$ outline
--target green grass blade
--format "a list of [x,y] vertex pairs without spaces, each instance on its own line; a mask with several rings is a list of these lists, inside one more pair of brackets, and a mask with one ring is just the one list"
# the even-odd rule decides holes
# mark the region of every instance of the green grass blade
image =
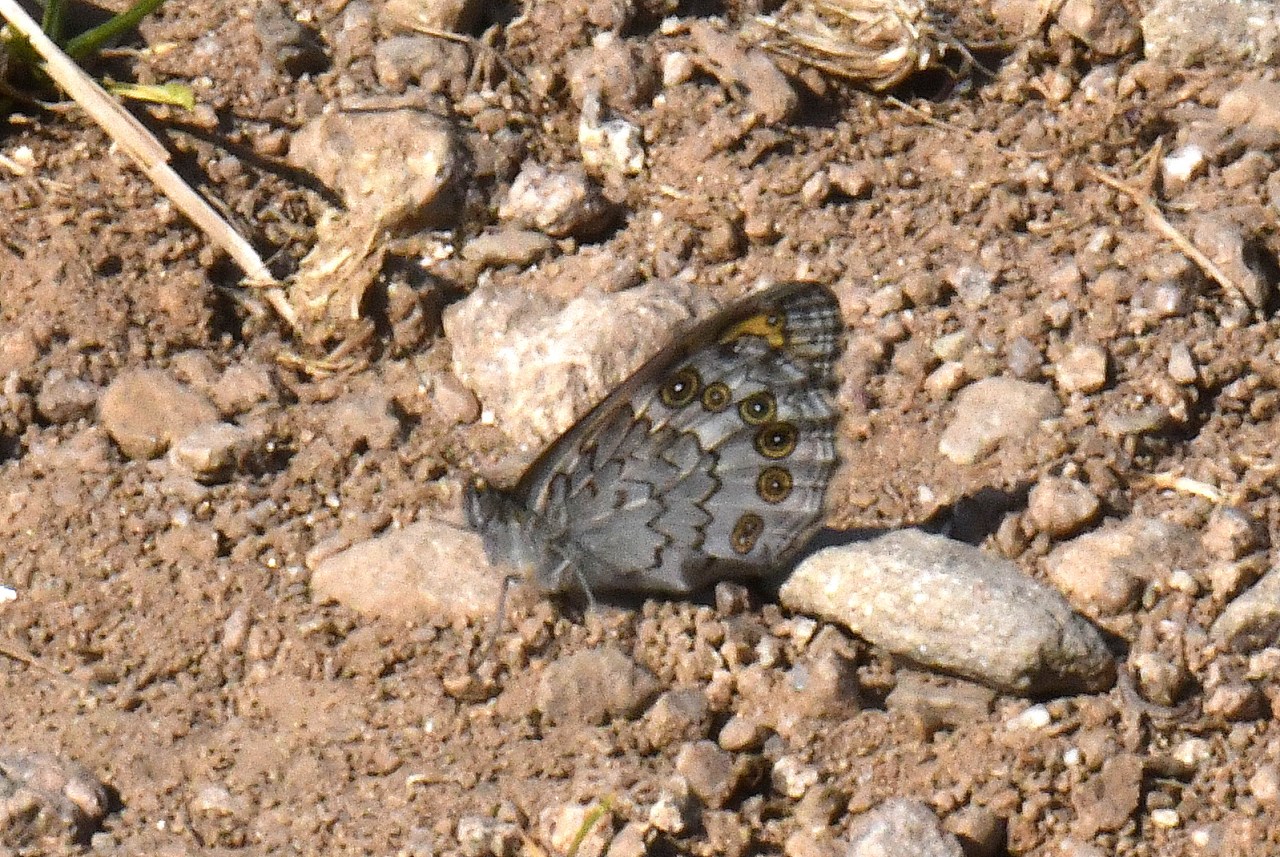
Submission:
[[56,43],[60,41],[63,33],[65,16],[65,5],[64,0],[47,0],[41,23],[41,30]]
[[64,46],[66,53],[78,61],[96,52],[108,41],[135,27],[142,19],[160,6],[163,0],[138,0],[132,7],[102,24],[68,41]]
[[108,82],[106,86],[107,90],[115,95],[140,101],[177,106],[189,111],[194,109],[195,105],[194,93],[190,87],[181,83],[171,83],[160,85],[145,85]]

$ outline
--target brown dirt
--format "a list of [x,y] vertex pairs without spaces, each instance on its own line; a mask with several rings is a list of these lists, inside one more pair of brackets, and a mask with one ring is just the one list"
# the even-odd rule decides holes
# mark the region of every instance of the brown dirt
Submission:
[[[470,701],[451,684],[480,646],[485,629],[428,621],[409,627],[311,603],[306,552],[335,533],[352,540],[433,512],[472,454],[495,444],[491,428],[451,424],[429,405],[406,409],[398,444],[345,444],[326,434],[326,404],[352,389],[400,396],[423,368],[444,366],[449,345],[436,337],[406,356],[384,338],[363,367],[337,379],[315,379],[277,361],[288,333],[235,285],[235,274],[77,111],[16,117],[0,140],[8,157],[28,146],[23,176],[0,166],[0,403],[0,582],[19,595],[0,609],[0,733],[9,749],[58,754],[96,773],[113,791],[112,810],[89,848],[106,853],[431,853],[452,851],[458,818],[493,815],[526,831],[525,854],[549,847],[542,812],[614,796],[614,823],[643,819],[673,772],[680,741],[656,747],[638,715],[598,725],[544,723],[531,713],[534,678],[503,674],[494,701]],[[1276,301],[1244,314],[1153,230],[1132,201],[1095,178],[1097,167],[1151,192],[1142,160],[1250,75],[1230,70],[1171,71],[1126,54],[1112,61],[1126,88],[1085,99],[1077,85],[1101,60],[1058,36],[985,58],[999,74],[950,88],[936,76],[891,100],[838,84],[806,98],[800,117],[772,128],[747,121],[743,105],[711,76],[698,75],[632,116],[646,131],[648,170],[608,190],[628,219],[597,246],[653,275],[673,256],[711,290],[804,275],[837,285],[851,330],[844,364],[846,459],[830,499],[833,526],[881,528],[958,515],[957,527],[981,530],[983,492],[1009,492],[1017,524],[1028,484],[1065,470],[1090,483],[1109,517],[1161,513],[1199,529],[1213,503],[1161,488],[1149,477],[1168,472],[1210,482],[1275,535],[1280,519],[1273,483],[1277,430]],[[1067,842],[1125,856],[1202,853],[1195,832],[1210,831],[1209,853],[1261,854],[1280,828],[1280,809],[1246,785],[1278,752],[1271,707],[1280,687],[1270,676],[1253,682],[1269,702],[1238,722],[1153,718],[1120,692],[1050,702],[1055,728],[1026,734],[1004,726],[1027,702],[1001,696],[990,711],[940,725],[883,704],[903,668],[864,648],[855,649],[860,711],[801,710],[784,741],[834,789],[831,835],[843,833],[851,816],[893,796],[921,798],[946,820],[983,807],[1008,826],[995,853],[1050,854]],[[305,254],[314,221],[329,202],[280,164],[289,133],[348,92],[375,89],[367,54],[300,78],[271,62],[240,5],[167,4],[136,42],[165,49],[116,55],[117,77],[192,81],[207,111],[193,119],[154,109],[186,177],[206,187],[286,269]],[[166,463],[126,461],[93,416],[57,424],[35,407],[48,379],[68,376],[104,388],[124,369],[161,366],[197,387],[240,363],[271,366],[281,392],[240,417],[269,431],[277,452],[227,483],[205,487],[174,475]],[[999,374],[1019,336],[1054,364],[1072,343],[1104,344],[1111,360],[1103,390],[1067,396],[1062,430],[963,467],[936,451],[952,403],[924,383],[936,364],[928,344],[954,330],[971,336],[969,377]],[[609,639],[655,673],[662,690],[709,680],[705,649],[738,639],[744,651],[785,619],[768,605],[738,618],[693,604],[657,602],[571,621],[546,604],[530,606],[531,672]],[[803,852],[804,813],[765,778],[745,776],[739,794],[687,830],[650,845],[655,853]],[[1229,150],[1171,204],[1171,220],[1196,211],[1227,212],[1275,255],[1274,148],[1248,169]],[[540,3],[501,54],[515,68],[563,69],[562,50],[586,46],[610,5],[558,15]],[[534,116],[508,109],[531,154],[546,162],[575,159],[578,109],[559,91]],[[1129,641],[1171,634],[1169,622],[1207,623],[1220,608],[1209,596],[1155,590],[1120,630]],[[801,189],[814,173],[843,162],[869,169],[866,194],[807,203]],[[1153,402],[1182,406],[1158,432],[1118,437],[1101,429],[1101,416]],[[782,666],[758,686],[710,692],[712,739],[729,714],[780,694]],[[687,33],[662,34],[655,9],[642,9],[625,34],[652,51],[691,50]],[[1145,294],[1166,280],[1191,283],[1189,308],[1165,318],[1139,312]],[[337,41],[343,3],[296,2],[322,45]],[[1034,574],[1054,540],[1035,534],[992,542]],[[1179,387],[1166,372],[1170,347],[1189,344],[1200,380]],[[969,304],[954,295],[967,267],[993,275],[991,297]],[[1246,669],[1240,657],[1193,663],[1197,683]],[[1182,771],[1169,756],[1187,738],[1205,739],[1208,756]],[[475,282],[462,265],[440,294],[456,298]],[[1173,828],[1150,821],[1164,807],[1180,813]],[[1084,746],[1086,765],[1066,766],[1063,753]],[[1140,756],[1139,774],[1105,758]]]

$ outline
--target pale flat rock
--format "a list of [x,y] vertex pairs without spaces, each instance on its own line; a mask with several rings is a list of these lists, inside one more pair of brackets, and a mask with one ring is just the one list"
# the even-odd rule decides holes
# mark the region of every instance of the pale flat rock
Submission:
[[1273,569],[1267,573],[1253,586],[1232,601],[1211,627],[1212,638],[1237,651],[1252,652],[1265,648],[1280,646],[1280,571]]
[[1023,574],[1013,563],[966,544],[914,530],[904,530],[865,542],[824,549],[803,561],[781,589],[781,601],[786,608],[842,624],[871,643],[921,664],[973,679],[1005,691],[1034,696],[1096,691],[1110,687],[1115,677],[1114,661],[1097,629],[1075,613],[1059,593]]
[[1259,66],[1273,63],[1280,54],[1280,11],[1273,0],[1155,0],[1141,20],[1144,43],[1143,52],[1146,58],[1169,66],[1186,67],[1202,64]]
[[224,481],[251,455],[256,444],[253,434],[239,426],[224,422],[212,422],[200,425],[175,443],[169,452],[170,459],[182,470],[200,482],[209,483]]
[[933,811],[924,802],[899,798],[887,801],[859,818],[855,823],[844,853],[847,857],[963,857],[964,852],[957,838],[946,831]]
[[321,561],[310,579],[315,601],[336,601],[362,613],[413,622],[426,617],[457,619],[493,619],[504,577],[488,563],[479,535],[438,520],[427,520],[352,546]]
[[293,135],[288,156],[290,164],[310,171],[341,196],[352,220],[394,230],[412,225],[429,227],[450,224],[457,215],[456,198],[449,192],[452,184],[465,170],[455,141],[456,129],[449,121],[424,111],[405,109],[367,112],[331,112],[311,120]]
[[632,719],[639,715],[659,692],[659,684],[653,675],[616,647],[607,645],[598,648],[577,652],[556,660],[548,665],[538,682],[534,702],[536,708],[549,722],[601,725],[615,718]]
[[992,453],[1004,440],[1024,440],[1037,431],[1043,421],[1060,415],[1063,407],[1049,386],[1003,377],[993,377],[978,381],[966,387],[958,394],[955,410],[939,442],[939,451],[953,462],[964,465],[972,464]]
[[136,369],[122,372],[108,387],[99,402],[99,418],[109,434],[127,457],[137,460],[153,458],[162,454],[175,442],[201,425],[218,420],[217,408],[205,396],[189,386],[180,382],[166,371],[155,369]]
[[1075,608],[1092,617],[1114,616],[1134,608],[1147,585],[1170,574],[1176,568],[1193,568],[1200,564],[1198,543],[1193,533],[1179,525],[1152,518],[1135,517],[1095,532],[1088,533],[1055,548],[1043,562],[1047,576]]
[[652,281],[642,286],[615,293],[587,292],[565,303],[521,289],[482,286],[444,311],[443,326],[452,346],[454,373],[476,393],[496,424],[531,455],[562,433],[697,316],[707,315],[718,306],[699,287],[683,282]]

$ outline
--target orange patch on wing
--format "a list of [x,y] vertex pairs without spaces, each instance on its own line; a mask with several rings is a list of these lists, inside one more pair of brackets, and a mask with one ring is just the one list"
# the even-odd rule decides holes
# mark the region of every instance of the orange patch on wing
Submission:
[[784,317],[777,313],[760,313],[741,321],[729,327],[720,338],[721,344],[732,342],[745,336],[756,336],[762,338],[775,348],[782,348],[786,343],[786,335],[784,327]]

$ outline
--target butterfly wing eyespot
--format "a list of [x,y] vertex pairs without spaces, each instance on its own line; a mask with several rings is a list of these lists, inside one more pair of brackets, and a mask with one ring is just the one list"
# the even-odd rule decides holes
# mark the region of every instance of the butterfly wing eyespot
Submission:
[[757,479],[756,488],[758,496],[766,502],[775,505],[783,502],[791,495],[794,485],[794,480],[791,474],[787,469],[776,465],[764,468]]
[[703,408],[709,412],[718,413],[725,410],[732,402],[732,392],[728,385],[721,381],[714,381],[706,386],[702,393],[701,400]]
[[731,545],[733,550],[740,555],[745,555],[751,552],[763,533],[765,528],[763,518],[758,514],[751,512],[745,512],[736,520],[731,536]]
[[762,426],[755,436],[754,445],[756,450],[763,456],[770,459],[780,459],[789,456],[796,448],[798,441],[798,430],[795,425],[788,422],[773,422]]
[[662,385],[660,392],[660,397],[664,405],[672,409],[681,408],[691,403],[698,395],[702,388],[701,378],[697,370],[691,366],[684,366]]
[[742,420],[749,425],[763,425],[774,420],[777,414],[777,406],[776,397],[766,389],[752,394],[743,399],[739,405],[739,414]]

